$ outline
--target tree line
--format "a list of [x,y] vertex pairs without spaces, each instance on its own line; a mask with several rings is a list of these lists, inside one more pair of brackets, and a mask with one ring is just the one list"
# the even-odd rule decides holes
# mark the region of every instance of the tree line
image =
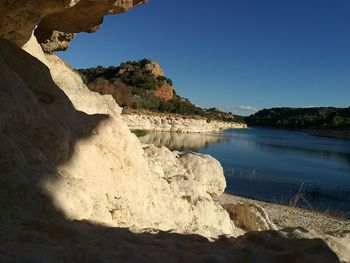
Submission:
[[250,116],[245,118],[248,125],[255,126],[260,126],[280,128],[305,129],[313,128],[324,129],[350,129],[350,107],[346,108],[326,107],[298,108],[281,107],[281,108],[264,109]]

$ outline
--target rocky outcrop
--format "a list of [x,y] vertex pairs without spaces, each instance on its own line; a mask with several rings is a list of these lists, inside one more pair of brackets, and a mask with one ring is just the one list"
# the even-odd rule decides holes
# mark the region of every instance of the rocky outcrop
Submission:
[[0,37],[10,40],[21,46],[27,42],[32,34],[35,27],[35,34],[40,43],[44,43],[47,45],[48,41],[58,41],[51,36],[57,31],[67,33],[88,32],[92,32],[96,31],[103,21],[103,16],[109,14],[116,14],[124,12],[133,7],[142,3],[146,2],[146,0],[102,0],[98,1],[82,0],[50,0],[44,1],[26,0],[24,1],[2,1],[0,7],[1,14],[0,21]]
[[145,114],[139,113],[141,114],[123,114],[123,119],[127,124],[130,129],[138,130],[162,131],[181,132],[188,133],[192,132],[196,133],[207,132],[215,132],[226,129],[244,128],[248,127],[243,123],[227,122],[217,121],[213,120],[209,122],[205,119],[199,118],[184,117],[173,115],[153,115]]
[[169,101],[173,99],[174,95],[173,87],[169,84],[165,82],[165,83],[156,89],[154,94],[162,100],[165,101]]
[[164,73],[158,62],[154,61],[151,61],[145,65],[145,69],[149,71],[151,71],[152,74],[156,77],[164,76]]
[[[187,199],[192,200],[199,194],[194,192],[193,189],[197,189],[201,192],[208,194],[214,198],[222,195],[226,187],[226,183],[222,167],[218,161],[209,155],[204,155],[196,153],[191,153],[171,152],[167,147],[157,147],[153,145],[144,146],[145,157],[153,171],[158,174],[160,178],[165,178],[166,180],[180,186],[182,192],[193,191],[192,193],[188,193],[184,195]],[[203,200],[204,196],[201,197]]]
[[[23,158],[23,162],[17,162],[18,169],[9,174],[5,174],[2,178],[7,178],[7,183],[2,185],[2,192],[12,196],[13,203],[19,202],[23,193],[9,189],[8,184],[23,184],[23,176],[32,180],[29,189],[34,196],[46,195],[54,205],[55,209],[61,212],[63,217],[73,220],[91,220],[111,226],[128,227],[138,231],[147,228],[189,233],[196,233],[209,237],[213,237],[224,234],[237,235],[237,231],[226,212],[214,202],[208,192],[214,195],[219,193],[208,187],[199,175],[190,175],[200,183],[180,187],[180,181],[169,181],[154,171],[143,156],[143,152],[140,142],[129,130],[123,121],[120,114],[121,110],[110,96],[103,96],[89,91],[77,73],[70,69],[61,59],[54,55],[45,55],[33,37],[23,48],[43,61],[41,62],[5,41],[1,49],[4,58],[2,67],[21,74],[18,83],[30,83],[20,86],[13,78],[2,89],[14,91],[13,86],[18,85],[24,95],[14,100],[4,97],[8,103],[3,103],[2,116],[14,121],[0,121],[7,125],[1,130],[6,131],[6,137],[9,145],[16,145],[17,155]],[[36,210],[32,208],[38,204],[29,200],[25,208],[20,209],[15,204],[7,208],[16,217],[18,224],[36,224],[36,219],[26,220],[33,210],[43,218],[54,218],[51,213],[47,214],[48,208],[41,210],[42,204]],[[198,197],[196,202],[188,202],[188,192]],[[33,171],[32,175],[19,174],[23,171]],[[11,170],[10,161],[5,156],[5,160]],[[47,77],[35,78],[36,75],[44,75]],[[26,133],[21,132],[22,127],[26,127]],[[15,116],[23,116],[17,122]],[[18,226],[6,226],[9,230]],[[36,72],[29,72],[32,67]],[[37,174],[42,175],[38,181]]]
[[69,46],[70,41],[74,38],[76,34],[74,33],[66,33],[57,31],[53,31],[51,35],[48,39],[43,38],[41,45],[42,48],[45,53],[51,53],[55,51],[65,51]]

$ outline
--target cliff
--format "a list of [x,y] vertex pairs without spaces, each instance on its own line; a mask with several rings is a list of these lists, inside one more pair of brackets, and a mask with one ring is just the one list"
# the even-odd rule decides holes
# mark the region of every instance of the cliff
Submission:
[[141,114],[122,114],[123,119],[131,130],[137,130],[162,131],[192,133],[218,132],[225,129],[244,128],[248,127],[243,123],[227,122],[213,120],[209,121],[207,119],[173,115],[165,114],[159,114],[155,115],[145,114],[139,113]]
[[174,89],[172,80],[165,76],[158,62],[146,59],[135,61],[129,61],[122,63],[117,67],[113,66],[105,67],[99,66],[92,68],[77,70],[90,90],[97,92],[103,95],[109,94],[113,96],[118,105],[122,106],[125,110],[132,111],[148,111],[156,113],[166,113],[179,114],[189,116],[193,116],[197,115],[210,120],[212,119],[220,121],[232,121],[244,123],[243,117],[235,115],[231,113],[223,112],[216,108],[205,109],[193,104],[190,100],[179,96]]
[[[0,113],[0,199],[0,262],[161,262],[165,259],[170,262],[253,261],[259,257],[264,262],[280,262],[281,258],[292,258],[302,262],[336,262],[339,258],[345,263],[350,257],[347,252],[349,248],[346,235],[337,238],[299,230],[268,231],[247,233],[236,226],[232,218],[214,199],[224,191],[225,183],[221,165],[210,156],[172,152],[165,148],[143,147],[138,140],[130,131],[121,116],[121,109],[110,95],[105,96],[89,91],[78,74],[62,60],[51,52],[61,46],[61,38],[52,37],[56,34],[68,34],[97,30],[105,14],[114,14],[122,12],[145,1],[135,0],[110,1],[68,0],[29,0],[25,1],[0,1],[1,16],[0,21]],[[259,230],[259,222],[268,222],[266,215],[254,216],[251,220]],[[246,214],[252,215],[249,211],[240,212],[241,220]]]

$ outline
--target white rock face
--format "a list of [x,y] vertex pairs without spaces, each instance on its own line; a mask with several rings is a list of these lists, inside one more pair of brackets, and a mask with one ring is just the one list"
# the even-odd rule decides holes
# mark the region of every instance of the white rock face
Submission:
[[[215,183],[198,175],[190,166],[185,172],[192,180],[169,180],[164,174],[162,164],[155,170],[143,156],[143,150],[139,141],[130,131],[120,115],[120,109],[111,96],[104,96],[91,92],[84,86],[80,77],[57,56],[43,54],[34,37],[23,48],[41,61],[37,60],[7,41],[1,42],[1,66],[3,74],[1,92],[17,92],[10,98],[2,95],[1,134],[6,140],[1,141],[5,152],[10,153],[0,158],[12,172],[11,176],[6,170],[2,172],[1,178],[7,178],[7,183],[2,185],[2,199],[10,194],[15,203],[28,194],[10,188],[5,184],[22,185],[27,189],[31,189],[31,195],[38,196],[38,204],[28,199],[28,204],[23,208],[14,206],[3,212],[15,213],[16,221],[11,220],[11,215],[2,214],[11,224],[2,224],[8,230],[19,225],[35,223],[37,214],[42,219],[49,218],[53,219],[57,209],[62,216],[74,220],[90,220],[112,226],[128,227],[137,231],[150,228],[185,233],[196,233],[209,237],[221,235],[237,235],[242,232],[235,228],[226,211],[219,205],[214,202],[210,194],[217,195],[224,190],[224,181]],[[213,159],[206,157],[200,162],[208,168],[212,163],[217,166],[210,171],[219,173],[216,178],[223,179],[222,171]],[[169,158],[169,175],[174,157],[170,151],[165,158]],[[50,200],[43,205],[39,195],[45,195]],[[16,171],[11,163],[16,160]],[[22,170],[31,172],[23,175]],[[16,149],[17,153],[9,154]],[[30,180],[27,186],[26,180]]]
[[[196,153],[191,153],[171,152],[167,147],[157,147],[153,145],[144,145],[144,154],[152,171],[158,174],[160,178],[164,178],[168,181],[190,189],[193,184],[193,188],[197,188],[201,191],[213,197],[218,197],[223,193],[226,187],[226,183],[223,171],[223,169],[218,161],[209,155],[204,155]],[[192,198],[190,196],[186,198]]]
[[246,124],[238,123],[223,122],[214,120],[208,123],[205,119],[185,118],[181,117],[169,116],[153,116],[141,114],[140,115],[132,114],[122,114],[123,118],[126,123],[130,129],[134,130],[138,129],[142,130],[161,131],[181,132],[188,133],[192,132],[196,133],[205,132],[216,132],[224,129],[243,128],[247,128]]

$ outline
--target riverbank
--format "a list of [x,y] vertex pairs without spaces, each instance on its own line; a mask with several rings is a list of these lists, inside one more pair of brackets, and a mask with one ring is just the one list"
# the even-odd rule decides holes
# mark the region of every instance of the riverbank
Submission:
[[123,119],[131,130],[140,130],[172,132],[194,133],[217,132],[221,130],[230,129],[247,128],[247,125],[243,123],[233,122],[227,122],[215,120],[210,120],[196,116],[187,116],[175,114],[154,113],[142,112],[137,113],[123,113],[122,115]]
[[262,207],[272,222],[276,225],[278,229],[289,228],[296,228],[301,227],[310,231],[314,231],[321,234],[337,233],[337,235],[341,235],[343,233],[350,232],[350,221],[342,216],[345,214],[341,214],[321,212],[295,207],[255,200],[233,195],[231,194],[225,193],[216,200],[223,205],[228,204],[232,204],[234,205],[242,203],[250,203]]
[[335,138],[347,140],[350,140],[350,131],[348,130],[340,130],[322,129],[318,129],[314,128],[306,129],[288,128],[284,128],[267,126],[259,126],[249,125],[248,128],[262,128],[278,130],[295,131],[300,132],[304,132],[311,135],[315,136],[324,137]]

